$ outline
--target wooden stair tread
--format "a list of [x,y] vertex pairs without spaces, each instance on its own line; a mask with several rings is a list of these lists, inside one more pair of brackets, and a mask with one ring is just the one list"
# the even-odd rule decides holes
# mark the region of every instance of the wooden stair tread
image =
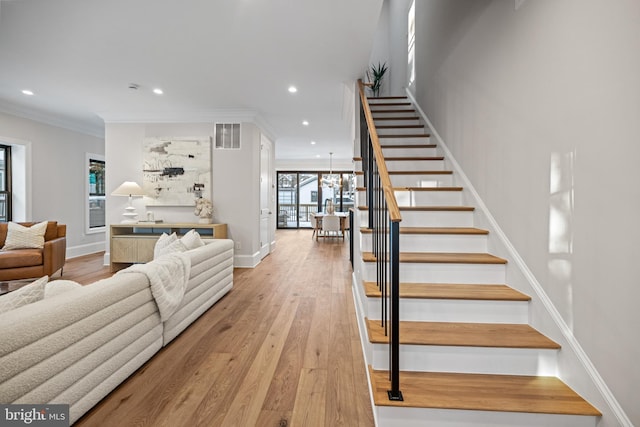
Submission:
[[380,139],[391,138],[429,138],[431,135],[427,133],[422,133],[424,134],[398,134],[378,135],[379,140]]
[[403,191],[426,192],[431,192],[452,191],[463,191],[463,187],[393,187],[393,191]]
[[374,121],[397,120],[418,121],[419,121],[419,117],[415,116],[405,116],[403,117],[373,117]]
[[426,156],[404,157],[399,157],[385,156],[385,161],[439,161],[444,160],[444,156]]
[[[400,344],[412,345],[454,346],[475,347],[487,347],[537,349],[559,349],[560,345],[539,332],[527,324],[479,323],[400,321]],[[370,342],[376,344],[387,344],[389,339],[385,332],[380,320],[367,319],[367,329]]]
[[401,371],[400,388],[404,396],[404,401],[390,401],[386,393],[390,388],[388,372],[374,370],[369,366],[374,405],[387,406],[470,410],[519,412],[589,416],[601,416],[600,412],[556,377],[543,377],[504,375],[449,373],[439,372],[415,372]]
[[[452,284],[446,283],[400,283],[400,297],[411,299],[436,299],[498,301],[530,301],[531,297],[503,284],[462,284],[456,283]],[[366,281],[364,283],[366,296],[373,298],[381,298],[381,292],[378,288],[376,282]]]
[[422,128],[426,127],[422,124],[412,124],[410,125],[384,125],[376,126],[376,130],[383,129],[415,129]]
[[[488,230],[471,227],[400,227],[399,230],[400,234],[427,234],[444,235],[448,234],[457,235],[488,235],[489,231]],[[367,227],[361,227],[361,232],[364,234],[371,234],[372,230]]]
[[[407,114],[415,113],[415,109],[411,108],[385,109],[378,109],[370,108],[372,115],[374,115],[377,113],[409,113]],[[386,104],[371,105],[370,103],[370,107],[386,107]]]
[[386,102],[382,103],[369,103],[370,107],[383,106],[404,106],[409,107],[412,105],[411,102]]
[[407,96],[384,96],[380,97],[367,97],[367,100],[370,101],[381,100],[400,99],[408,99]]
[[431,148],[436,148],[436,144],[423,144],[417,145],[419,144],[410,145],[412,144],[404,145],[389,145],[381,144],[381,148],[384,149],[401,149],[414,148],[418,149]]
[[449,175],[453,174],[453,171],[447,170],[411,170],[409,171],[388,171],[389,175],[435,175],[440,174]]
[[[434,263],[457,264],[506,264],[508,260],[486,253],[456,253],[434,252],[400,252],[399,256],[401,263]],[[375,262],[377,257],[371,252],[363,252],[362,256],[363,262]]]
[[[470,206],[400,206],[399,209],[401,211],[414,212],[418,212],[422,211],[427,212],[444,212],[448,211],[453,212],[471,212],[475,210],[475,208]],[[363,210],[368,210],[368,206],[358,206],[358,209]]]

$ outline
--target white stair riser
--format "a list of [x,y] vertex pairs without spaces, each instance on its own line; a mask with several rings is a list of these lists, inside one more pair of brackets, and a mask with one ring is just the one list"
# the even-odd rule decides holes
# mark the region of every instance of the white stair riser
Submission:
[[[385,110],[402,110],[413,109],[413,106],[405,101],[396,101],[398,102],[376,103],[371,103],[369,104],[372,114],[376,114],[376,111]],[[403,105],[390,105],[393,104],[398,104],[400,103]]]
[[[435,234],[400,234],[399,243],[401,252],[443,252],[466,253],[483,253],[487,252],[487,235],[455,235],[449,234],[445,235]],[[372,235],[369,233],[360,233],[361,237],[361,247],[363,252],[372,252]]]
[[[416,111],[407,111],[407,107],[403,109],[397,109],[397,111],[391,112],[372,112],[372,116],[374,120],[374,124],[376,119],[383,118],[413,117],[417,117]],[[381,109],[376,109],[379,110]]]
[[417,170],[421,171],[426,170],[432,171],[433,170],[445,170],[445,160],[394,160],[386,159],[385,162],[388,171],[410,171]]
[[394,191],[398,206],[416,207],[427,206],[462,206],[462,191]]
[[[455,185],[455,181],[452,174],[440,173],[431,173],[429,174],[390,174],[390,179],[393,187],[450,187]],[[359,182],[364,182],[364,177],[363,179]],[[363,185],[359,183],[358,185]]]
[[[432,299],[400,298],[400,320],[407,321],[452,322],[479,323],[524,324],[528,323],[528,301],[493,301],[471,300]],[[380,298],[367,298],[369,319],[381,319]]]
[[[454,186],[454,180],[452,174],[437,173],[435,174],[412,174],[408,175],[400,174],[391,174],[390,176],[391,182],[394,187],[439,187]],[[356,175],[356,185],[360,187],[364,187],[365,175]]]
[[[386,128],[386,126],[399,126],[397,125],[376,124],[376,131],[380,137],[380,135],[398,135],[421,134],[427,134],[429,133],[426,127],[418,127],[404,128],[402,127]],[[406,125],[415,125],[415,123],[410,123]],[[381,128],[378,126],[385,126],[385,128]]]
[[469,427],[591,427],[595,427],[598,419],[597,417],[585,416],[545,414],[463,410],[395,407],[391,406],[375,406],[378,427]]
[[[462,206],[462,191],[423,191],[399,190],[394,192],[398,206]],[[359,206],[366,206],[366,190],[358,190],[357,197],[360,204]]]
[[[400,369],[405,371],[475,373],[504,375],[555,376],[557,372],[557,350],[543,349],[522,349],[487,347],[430,346],[410,345],[400,345]],[[387,344],[373,344],[373,369],[384,370],[388,369],[389,348]]]
[[381,120],[376,120],[374,117],[374,122],[375,126],[384,126],[409,125],[422,124],[421,120],[416,116],[410,116],[409,120],[404,117],[401,119],[394,120],[393,118],[389,119]]
[[434,187],[453,186],[454,181],[452,174],[429,174],[405,175],[391,174],[390,177],[393,187]]
[[[473,227],[473,211],[409,211],[401,210],[402,222],[402,227]],[[368,217],[366,211],[361,211],[361,224],[367,225]]]
[[382,149],[384,157],[402,157],[425,156],[435,156],[439,155],[436,147],[430,148],[387,148]]
[[[400,264],[399,278],[400,282],[433,283],[489,284],[500,283],[505,283],[505,265],[501,264],[472,264],[426,263],[401,263]],[[365,262],[362,271],[363,280],[368,281],[375,281],[377,276],[376,271],[376,266],[374,262]]]
[[[473,227],[473,211],[401,211],[402,219],[402,227]],[[360,224],[368,225],[368,210],[359,210],[360,214]]]
[[411,136],[409,137],[383,137],[379,139],[381,145],[400,145],[423,144],[431,144],[431,138],[426,136]]

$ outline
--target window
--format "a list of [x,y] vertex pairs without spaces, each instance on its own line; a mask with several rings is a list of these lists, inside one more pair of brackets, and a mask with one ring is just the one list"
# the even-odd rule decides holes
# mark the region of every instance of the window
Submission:
[[0,145],[0,222],[7,222],[12,220],[12,207],[11,203],[12,199],[11,176],[11,146]]
[[105,212],[105,162],[103,156],[94,154],[87,154],[88,173],[87,186],[87,204],[86,233],[92,233],[104,231],[106,219]]
[[215,149],[240,149],[240,123],[228,124],[224,124],[217,123],[215,126]]
[[[328,200],[333,202],[336,211],[346,212],[350,208],[354,207],[355,193],[355,174],[348,172],[334,172],[330,175],[326,172],[278,172],[277,177],[278,185],[277,189],[278,211],[278,228],[311,228],[311,214],[323,211]],[[329,179],[333,181],[333,185],[328,185]]]
[[415,80],[415,0],[411,4],[408,14],[408,75],[408,86],[411,87]]

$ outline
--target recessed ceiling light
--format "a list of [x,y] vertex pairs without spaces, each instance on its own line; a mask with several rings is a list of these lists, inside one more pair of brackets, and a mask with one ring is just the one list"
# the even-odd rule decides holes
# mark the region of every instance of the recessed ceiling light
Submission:
[[321,157],[318,153],[316,156],[316,158],[320,158]]
[[309,126],[309,122],[306,120],[305,120],[301,123],[305,126]]
[[294,86],[290,86],[288,89],[289,92],[291,93],[295,93],[297,92],[297,88]]
[[316,141],[311,141],[310,143],[311,145],[315,145],[316,143]]
[[153,92],[158,95],[162,95],[163,94],[163,90],[159,88],[155,88],[154,90],[153,88]]
[[30,95],[28,96],[34,95],[34,92],[30,90],[26,89],[21,92],[25,95]]

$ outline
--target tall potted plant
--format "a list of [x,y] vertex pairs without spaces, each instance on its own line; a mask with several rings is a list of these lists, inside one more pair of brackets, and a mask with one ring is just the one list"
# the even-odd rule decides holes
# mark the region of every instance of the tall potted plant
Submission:
[[382,83],[383,78],[388,68],[386,63],[380,63],[380,62],[376,65],[372,65],[370,69],[372,77],[370,76],[371,85],[370,88],[373,93],[373,97],[378,97]]

